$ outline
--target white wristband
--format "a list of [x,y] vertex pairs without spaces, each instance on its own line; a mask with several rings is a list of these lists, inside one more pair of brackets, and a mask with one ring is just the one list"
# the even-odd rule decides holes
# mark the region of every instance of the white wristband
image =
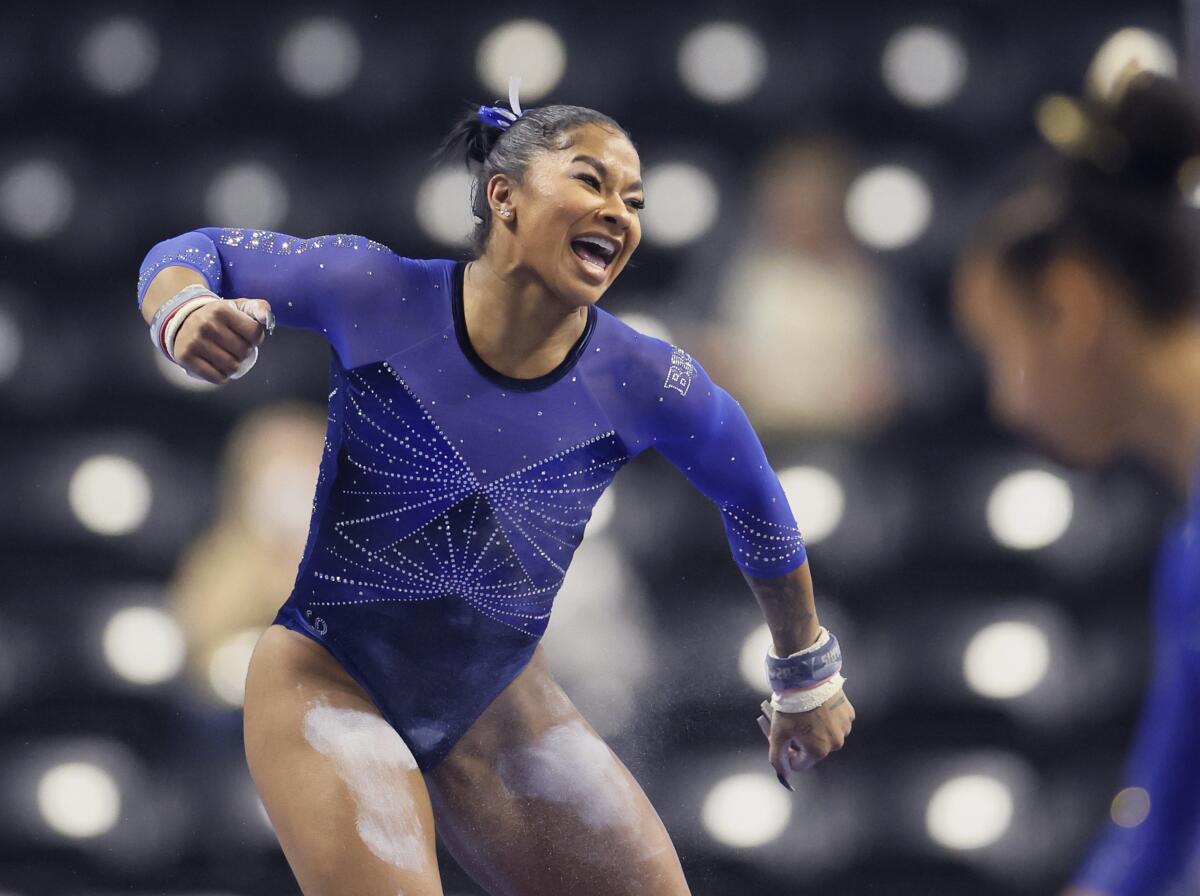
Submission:
[[817,708],[826,702],[842,689],[845,679],[840,673],[836,673],[827,680],[818,686],[805,690],[788,691],[782,694],[773,693],[771,699],[771,707],[777,711],[788,713],[797,713],[808,712]]

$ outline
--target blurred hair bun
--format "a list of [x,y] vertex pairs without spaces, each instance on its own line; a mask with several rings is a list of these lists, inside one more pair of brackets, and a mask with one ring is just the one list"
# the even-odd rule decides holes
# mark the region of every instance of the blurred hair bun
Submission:
[[1181,183],[1181,174],[1197,166],[1186,164],[1200,155],[1200,101],[1177,80],[1143,70],[1131,77],[1117,95],[1108,115],[1110,125],[1123,139],[1127,148],[1127,158],[1119,176],[1129,184],[1157,192],[1174,194],[1193,185]]

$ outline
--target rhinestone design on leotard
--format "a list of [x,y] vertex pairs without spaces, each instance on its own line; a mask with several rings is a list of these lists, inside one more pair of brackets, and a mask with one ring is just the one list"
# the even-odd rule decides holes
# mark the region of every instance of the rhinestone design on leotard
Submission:
[[346,371],[338,481],[310,573],[323,586],[307,604],[314,607],[459,598],[487,617],[535,637],[544,631],[552,604],[597,499],[629,456],[617,435],[609,430],[506,475],[485,482],[466,462],[412,390],[386,362]]

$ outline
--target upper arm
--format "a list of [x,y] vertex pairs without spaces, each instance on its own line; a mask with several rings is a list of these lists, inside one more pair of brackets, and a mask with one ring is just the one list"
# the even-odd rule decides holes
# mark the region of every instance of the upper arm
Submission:
[[652,444],[720,509],[735,563],[751,576],[765,577],[782,575],[801,565],[806,557],[804,544],[784,491],[745,412],[732,395],[711,380],[706,371],[685,352],[673,347],[663,369],[656,410],[651,424]]
[[379,360],[372,357],[388,325],[396,326],[396,310],[407,298],[406,292],[420,290],[429,276],[420,261],[399,256],[383,245],[360,236],[337,234],[306,239],[272,231],[226,228],[202,228],[159,243],[146,256],[139,281],[139,304],[156,272],[170,265],[181,265],[198,271],[217,294],[227,298],[258,298],[268,300],[280,325],[314,330],[325,335],[349,367],[361,359]]

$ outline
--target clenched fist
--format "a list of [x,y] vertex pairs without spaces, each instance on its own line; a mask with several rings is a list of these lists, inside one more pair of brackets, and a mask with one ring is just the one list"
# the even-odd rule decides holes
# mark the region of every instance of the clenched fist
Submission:
[[179,363],[194,374],[214,384],[224,384],[249,359],[256,354],[257,347],[274,327],[274,315],[267,300],[240,298],[207,303],[188,315],[175,338],[174,355]]

